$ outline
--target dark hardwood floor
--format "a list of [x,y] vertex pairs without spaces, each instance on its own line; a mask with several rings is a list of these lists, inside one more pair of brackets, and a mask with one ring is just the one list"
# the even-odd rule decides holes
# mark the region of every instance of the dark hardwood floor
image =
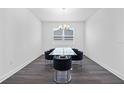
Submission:
[[[82,66],[77,64],[73,64],[72,68],[73,68],[71,72],[72,76],[72,81],[69,83],[74,84],[124,84],[124,81],[120,79],[116,76],[105,69],[91,60],[85,56],[84,57],[84,58],[82,62],[83,65]],[[3,82],[1,83],[4,84],[55,84],[55,82],[53,80],[53,74],[54,70],[51,65],[46,65],[45,62],[44,56],[42,56],[38,58],[34,61],[12,76]]]

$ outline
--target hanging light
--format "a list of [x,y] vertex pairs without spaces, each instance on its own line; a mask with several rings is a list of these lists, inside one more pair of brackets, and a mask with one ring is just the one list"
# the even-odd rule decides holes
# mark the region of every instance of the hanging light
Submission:
[[66,8],[62,8],[62,10],[66,10]]
[[60,25],[59,25],[58,29],[63,30],[69,30],[71,28],[70,25],[64,24]]

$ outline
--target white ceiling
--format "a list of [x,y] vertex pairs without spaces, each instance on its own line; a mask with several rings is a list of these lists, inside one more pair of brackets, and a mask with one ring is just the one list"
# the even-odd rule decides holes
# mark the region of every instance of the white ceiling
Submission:
[[29,10],[42,21],[83,21],[87,19],[91,16],[97,11],[98,11],[98,8],[63,8],[65,9],[61,8],[30,8]]

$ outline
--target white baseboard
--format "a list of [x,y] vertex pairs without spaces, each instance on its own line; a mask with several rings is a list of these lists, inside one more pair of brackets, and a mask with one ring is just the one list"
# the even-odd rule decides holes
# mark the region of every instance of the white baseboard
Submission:
[[20,70],[26,66],[30,63],[41,55],[40,53],[39,55],[38,55],[35,57],[25,62],[21,65],[10,71],[4,75],[0,78],[0,83],[1,83],[8,78]]
[[124,80],[124,76],[120,73],[114,69],[113,69],[106,64],[102,63],[103,62],[98,62],[98,61],[86,55],[86,56],[95,62],[109,71],[121,79]]

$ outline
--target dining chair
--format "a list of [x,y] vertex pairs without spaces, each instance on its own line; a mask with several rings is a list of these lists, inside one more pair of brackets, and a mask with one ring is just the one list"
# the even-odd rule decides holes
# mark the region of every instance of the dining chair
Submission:
[[52,61],[54,56],[52,55],[48,55],[53,51],[45,51],[44,55],[45,53],[45,64],[52,64]]
[[71,80],[71,73],[70,72],[72,61],[70,56],[64,56],[66,57],[62,56],[63,57],[59,56],[55,56],[53,60],[53,66],[55,70],[54,73],[54,81],[57,83],[69,83]]
[[83,52],[78,50],[75,50],[73,51],[77,54],[75,55],[70,56],[72,57],[72,61],[74,61],[73,64],[74,62],[77,63],[79,62],[81,66],[82,64],[83,56]]

